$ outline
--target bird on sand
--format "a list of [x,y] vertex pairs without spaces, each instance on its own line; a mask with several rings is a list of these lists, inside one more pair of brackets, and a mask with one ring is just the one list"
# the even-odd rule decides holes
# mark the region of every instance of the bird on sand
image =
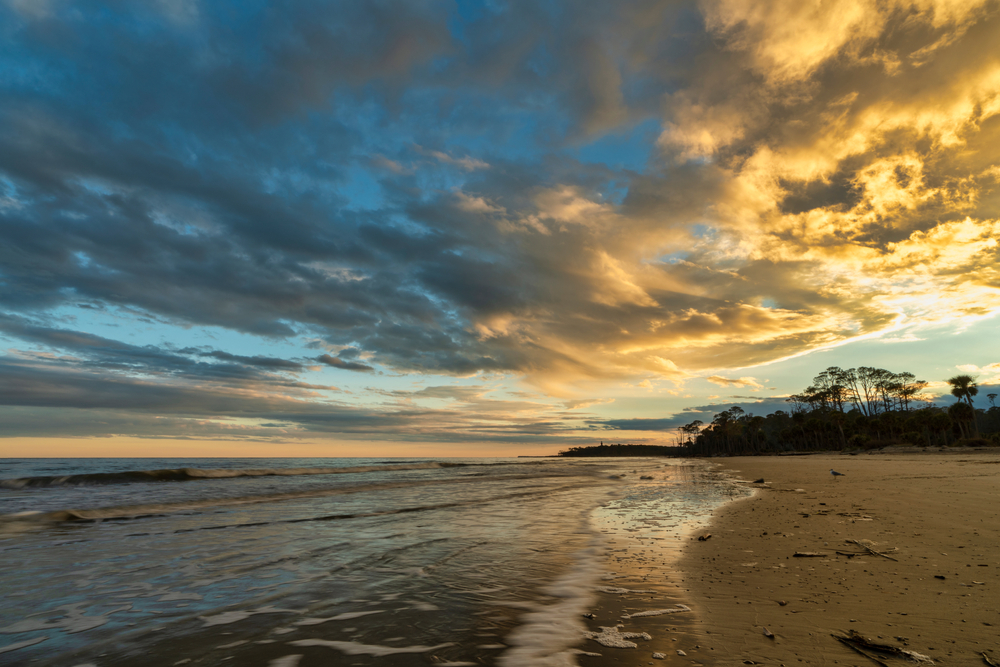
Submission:
[[844,476],[846,474],[838,472],[832,469],[830,471],[831,474],[834,478],[835,479],[840,476]]

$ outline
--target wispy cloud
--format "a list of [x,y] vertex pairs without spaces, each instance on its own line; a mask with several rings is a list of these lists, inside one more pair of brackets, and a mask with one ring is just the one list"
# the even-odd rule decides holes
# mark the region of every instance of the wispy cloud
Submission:
[[708,382],[725,387],[735,387],[739,388],[750,387],[754,389],[762,389],[763,385],[758,382],[752,377],[742,377],[734,379],[722,377],[723,376],[714,375],[706,378]]
[[326,365],[343,370],[360,371],[369,372],[374,370],[373,367],[359,362],[351,361],[347,361],[338,357],[335,357],[328,354],[323,354],[316,360]]

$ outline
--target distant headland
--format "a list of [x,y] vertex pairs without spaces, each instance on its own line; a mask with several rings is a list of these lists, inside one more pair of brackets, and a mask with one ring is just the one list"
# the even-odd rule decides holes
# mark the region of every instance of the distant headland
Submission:
[[660,456],[678,456],[678,446],[665,446],[638,444],[606,444],[602,443],[597,446],[576,447],[559,452],[558,456],[565,457],[637,457]]

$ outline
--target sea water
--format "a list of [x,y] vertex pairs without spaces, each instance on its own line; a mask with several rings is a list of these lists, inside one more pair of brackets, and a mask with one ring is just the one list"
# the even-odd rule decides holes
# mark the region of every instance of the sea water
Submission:
[[124,666],[233,665],[288,667],[319,665],[491,665],[524,667],[578,664],[596,649],[609,650],[585,639],[582,617],[614,574],[614,550],[634,549],[668,566],[686,532],[734,493],[733,486],[703,462],[674,459],[339,459],[0,459],[0,664]]

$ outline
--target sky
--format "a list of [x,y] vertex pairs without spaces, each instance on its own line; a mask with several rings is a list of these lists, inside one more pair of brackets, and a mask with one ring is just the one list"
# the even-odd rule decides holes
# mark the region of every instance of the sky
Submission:
[[756,414],[772,413],[828,366],[876,366],[926,379],[941,405],[953,402],[944,380],[961,372],[979,376],[981,408],[1000,382],[1000,6],[974,0],[744,0],[576,2],[480,0],[267,1],[263,0],[0,0],[0,456],[476,456],[544,454],[601,441],[671,444],[676,427],[736,405]]

